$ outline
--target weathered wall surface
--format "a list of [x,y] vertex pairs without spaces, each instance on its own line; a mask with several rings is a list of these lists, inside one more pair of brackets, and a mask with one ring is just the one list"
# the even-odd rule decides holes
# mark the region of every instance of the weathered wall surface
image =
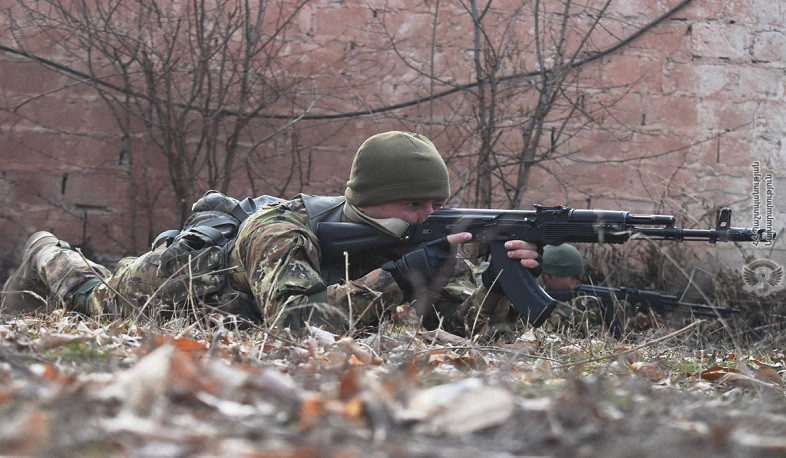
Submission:
[[[784,228],[784,208],[779,197],[786,192],[786,96],[786,3],[780,0],[735,2],[697,1],[629,45],[590,64],[592,77],[606,85],[626,88],[608,121],[638,127],[624,142],[604,131],[586,137],[574,147],[582,151],[581,159],[554,163],[549,172],[537,172],[527,196],[530,202],[677,214],[682,224],[711,221],[713,208],[732,206],[738,227],[771,222],[775,231]],[[133,162],[119,145],[118,130],[102,101],[88,88],[80,88],[74,79],[13,53],[0,51],[0,216],[0,281],[19,259],[21,244],[35,230],[48,230],[106,260],[143,251],[151,236],[176,224],[168,204],[166,163],[152,151],[135,151]],[[354,151],[367,136],[387,129],[419,129],[423,124],[413,121],[428,110],[418,105],[387,117],[367,116],[332,122],[306,122],[296,138],[271,144],[270,149],[281,153],[275,161],[252,165],[256,172],[274,181],[292,172],[297,162],[298,178],[282,188],[253,189],[257,194],[274,193],[290,196],[301,190],[314,193],[341,193]],[[343,51],[380,35],[372,25],[378,1],[312,1],[298,18],[299,45],[323,46],[319,61],[302,61],[300,72],[335,67],[328,85],[340,80]],[[367,108],[412,100],[406,85],[418,76],[399,64],[373,71],[388,73],[378,85],[356,88]],[[620,3],[630,17],[654,16],[667,8],[645,0]],[[416,38],[420,26],[426,35],[429,16],[416,16],[388,26]],[[769,257],[785,265],[782,240],[771,247],[745,248],[748,256]],[[317,102],[339,112],[359,110],[353,98],[321,99]],[[760,185],[759,209],[754,208],[753,180],[768,177],[773,206],[767,209],[766,186]],[[451,140],[438,134],[433,139],[442,152],[451,150]],[[237,197],[252,194],[241,180],[230,189]],[[42,43],[39,50],[53,60],[69,61]],[[360,60],[345,63],[347,68],[362,68]],[[14,47],[6,33],[0,44]],[[453,163],[454,176],[461,173],[460,163]],[[458,33],[446,23],[444,34]],[[627,157],[648,156],[626,163]],[[301,145],[296,155],[292,145]]]

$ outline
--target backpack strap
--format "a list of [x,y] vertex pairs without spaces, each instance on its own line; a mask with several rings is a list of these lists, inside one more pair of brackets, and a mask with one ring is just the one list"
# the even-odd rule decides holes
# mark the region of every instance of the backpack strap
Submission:
[[255,201],[249,197],[240,202],[232,208],[229,213],[237,219],[241,223],[251,215],[257,211],[257,205]]
[[206,245],[223,245],[235,235],[240,222],[233,215],[219,211],[212,210],[194,213],[186,222],[182,230],[167,230],[158,235],[151,246],[154,250],[161,242],[165,242],[166,246],[170,246],[176,239],[185,239],[196,249]]
[[[191,242],[201,243],[203,246],[218,245],[222,245],[227,241],[224,239],[228,239],[223,232],[213,227],[206,225],[199,226],[196,226],[185,230],[181,232],[181,237]],[[194,246],[194,248],[199,248],[199,246]]]
[[168,245],[181,231],[174,229],[170,229],[172,230],[167,230],[159,234],[151,244],[151,250],[155,250],[158,245],[163,241]]

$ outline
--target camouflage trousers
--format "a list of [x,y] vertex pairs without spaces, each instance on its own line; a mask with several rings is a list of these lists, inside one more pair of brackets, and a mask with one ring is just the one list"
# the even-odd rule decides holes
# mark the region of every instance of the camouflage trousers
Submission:
[[[174,303],[161,295],[161,288],[166,279],[158,276],[158,267],[164,246],[137,257],[127,257],[119,261],[113,274],[106,268],[87,259],[74,250],[52,246],[43,249],[35,270],[49,290],[47,301],[49,309],[63,308],[93,317],[170,317],[176,313],[193,312],[206,305],[196,300]],[[331,297],[325,296],[323,303],[310,303],[307,295],[290,295],[288,300],[280,301],[268,296],[275,289],[261,281],[253,285],[265,302],[254,314],[230,306],[216,307],[215,311],[240,315],[245,318],[288,326],[292,324],[291,320],[282,320],[302,308],[307,311],[301,314],[304,320],[319,318],[320,324],[336,331],[346,330],[349,326],[348,318],[352,317],[354,328],[372,327],[378,324],[383,315],[410,320],[401,314],[402,299],[389,291],[374,291],[368,285],[384,282],[362,277],[359,281],[331,288]],[[476,288],[468,276],[459,276],[443,289],[424,318],[427,328],[447,324],[445,318],[456,313],[458,307],[470,297]],[[244,275],[246,269],[238,268],[230,276],[230,282],[236,286],[239,281],[249,281]],[[295,281],[281,273],[278,277],[281,282]],[[254,264],[264,264],[257,260]]]
[[119,261],[114,274],[104,267],[87,259],[80,253],[70,249],[53,245],[44,248],[37,258],[36,273],[49,289],[47,300],[49,309],[63,307],[90,316],[130,316],[144,311],[162,281],[157,275],[158,259],[163,249],[152,251],[138,257],[127,257]]

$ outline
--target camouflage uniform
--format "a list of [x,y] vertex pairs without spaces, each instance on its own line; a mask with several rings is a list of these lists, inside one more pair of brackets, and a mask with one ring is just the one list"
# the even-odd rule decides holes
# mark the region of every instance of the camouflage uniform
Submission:
[[[393,131],[373,135],[361,145],[355,156],[343,200],[336,198],[336,205],[314,211],[313,201],[301,197],[264,206],[249,216],[232,235],[236,226],[221,239],[219,254],[227,260],[198,270],[199,285],[193,277],[169,268],[170,253],[163,246],[139,257],[122,259],[113,276],[64,246],[51,233],[36,234],[28,241],[22,266],[12,276],[5,290],[13,309],[20,309],[25,289],[49,296],[49,301],[89,315],[105,314],[135,317],[141,314],[157,316],[203,309],[210,306],[199,299],[220,292],[231,300],[215,300],[220,311],[267,324],[300,328],[305,320],[341,330],[349,327],[349,320],[357,328],[376,325],[405,301],[404,293],[397,281],[404,282],[407,290],[417,295],[409,277],[403,276],[396,261],[391,269],[397,278],[381,268],[387,261],[400,260],[406,251],[396,250],[373,252],[349,259],[347,281],[331,267],[322,272],[320,248],[315,233],[314,218],[345,218],[375,226],[395,236],[404,218],[386,217],[376,219],[364,214],[363,209],[390,203],[416,201],[436,205],[450,197],[449,174],[444,161],[430,140],[416,133]],[[448,330],[462,334],[490,329],[489,325],[508,320],[511,308],[507,301],[476,284],[467,263],[458,263],[450,284],[440,289],[434,300],[422,301],[434,305],[421,310],[424,324],[429,328],[441,324]],[[182,242],[190,248],[188,237],[173,240],[173,247]],[[190,268],[192,259],[186,250],[185,265]],[[201,289],[203,284],[218,285],[214,290]],[[36,275],[30,275],[29,265],[35,265]],[[236,215],[220,205],[222,213]],[[227,269],[211,270],[216,264]]]
[[612,304],[613,310],[607,310],[608,305],[599,298],[591,295],[579,295],[572,300],[558,302],[554,310],[543,326],[544,331],[575,334],[581,336],[599,335],[609,332],[617,338],[621,337],[623,331],[620,320],[623,312],[619,304]]
[[[566,292],[571,299],[558,302],[554,310],[543,326],[544,330],[562,333],[572,333],[581,336],[599,335],[607,332],[620,339],[623,331],[621,324],[623,317],[624,309],[618,301],[611,303],[604,302],[601,298],[585,294],[572,295],[574,290],[552,291],[555,297],[562,298]],[[580,278],[584,273],[584,262],[580,253],[572,244],[564,243],[558,246],[545,246],[543,256],[543,272],[544,276],[541,280],[542,286],[549,291],[549,281],[555,282],[561,279],[561,283],[552,283],[556,288],[565,287],[574,288],[580,286]]]
[[[403,293],[390,274],[379,268],[385,261],[401,257],[401,251],[377,252],[349,259],[350,280],[328,285],[320,270],[320,253],[317,238],[311,229],[303,199],[296,199],[261,208],[242,223],[228,256],[229,283],[232,289],[253,297],[258,317],[266,323],[299,328],[306,319],[339,331],[348,329],[350,315],[357,329],[377,325],[383,316],[392,314],[404,301]],[[62,306],[89,316],[103,315],[133,317],[141,315],[163,316],[204,304],[174,304],[161,298],[160,288],[164,280],[156,274],[164,245],[139,257],[125,258],[119,262],[114,275],[102,267],[89,262],[75,251],[60,246],[48,246],[39,257],[38,276],[49,287],[49,306]],[[458,265],[451,282],[442,289],[423,319],[426,327],[433,328],[441,324],[446,330],[467,336],[472,330],[488,332],[490,325],[500,325],[514,319],[509,302],[502,295],[490,294],[484,286],[477,285],[468,264],[464,262]]]
[[142,313],[151,314],[155,312],[154,308],[161,306],[160,301],[151,301],[156,291],[164,280],[157,275],[158,261],[164,246],[138,257],[127,257],[119,261],[114,274],[105,268],[87,260],[79,253],[70,249],[53,246],[44,250],[37,265],[37,276],[44,282],[48,289],[47,302],[48,309],[62,307],[90,316],[108,315],[129,317]]
[[[392,314],[404,301],[403,292],[389,273],[379,268],[386,261],[398,258],[404,253],[394,250],[388,252],[380,251],[349,259],[349,280],[332,285],[326,282],[320,269],[320,256],[318,240],[310,227],[304,203],[299,199],[267,207],[251,216],[241,227],[230,256],[230,265],[238,267],[229,277],[233,288],[250,293],[255,298],[265,322],[296,326],[305,318],[335,328],[346,328],[350,314],[356,328],[375,326],[383,316]],[[470,314],[479,309],[487,289],[475,284],[471,271],[466,263],[459,263],[451,282],[441,290],[429,312],[424,315],[424,324],[428,327],[437,327],[440,318],[453,317],[442,324],[454,332],[465,334],[464,321],[455,317]],[[485,313],[480,316],[481,326],[492,317]],[[321,303],[323,307],[311,307],[306,304]],[[315,308],[319,317],[314,317]]]

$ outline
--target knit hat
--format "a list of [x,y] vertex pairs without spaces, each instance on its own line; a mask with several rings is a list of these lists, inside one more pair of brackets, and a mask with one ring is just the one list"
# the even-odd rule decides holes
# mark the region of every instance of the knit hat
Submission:
[[554,276],[563,277],[578,277],[584,272],[583,258],[577,249],[573,245],[566,243],[557,246],[549,245],[544,246],[543,255],[542,273]]
[[345,193],[348,202],[356,206],[372,206],[400,200],[446,200],[450,195],[448,172],[446,165],[431,141],[420,134],[397,131],[392,131],[375,135],[367,139],[359,148],[353,161],[350,176]]

